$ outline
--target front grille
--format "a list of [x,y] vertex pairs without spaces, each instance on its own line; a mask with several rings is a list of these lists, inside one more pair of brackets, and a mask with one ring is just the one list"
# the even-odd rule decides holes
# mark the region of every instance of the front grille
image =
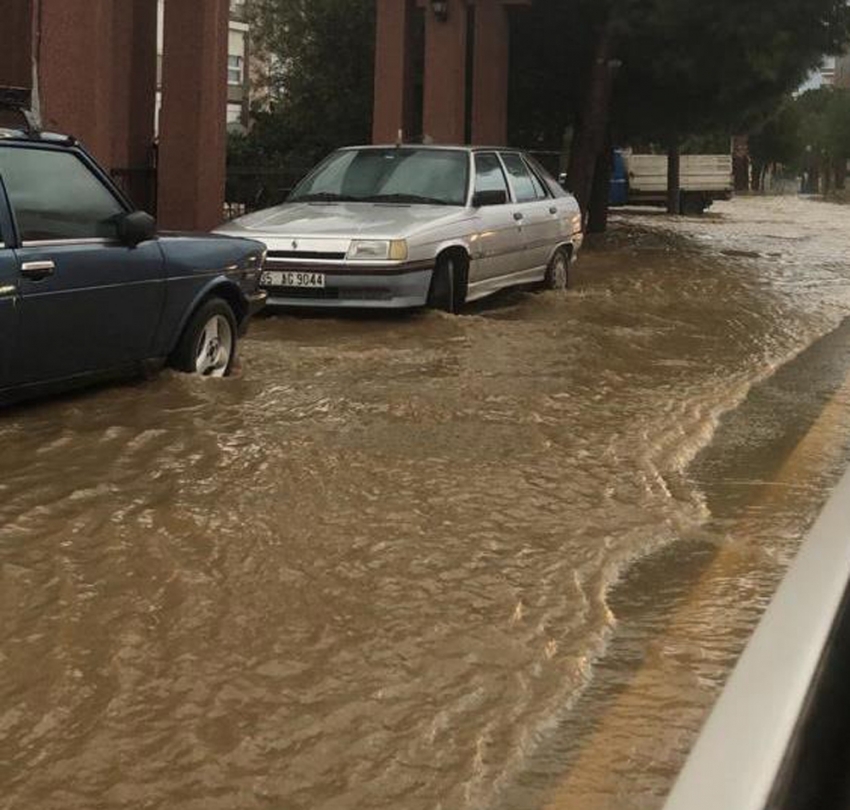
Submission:
[[340,290],[340,298],[346,300],[359,300],[370,301],[389,300],[393,297],[391,291],[387,289],[373,288],[364,288],[360,289],[354,288]]
[[337,300],[340,296],[340,292],[338,288],[306,288],[284,287],[265,287],[271,297],[302,299],[325,300]]
[[342,260],[347,256],[345,252],[298,251],[296,250],[280,250],[278,251],[269,251],[267,255],[267,260],[282,259],[326,260]]

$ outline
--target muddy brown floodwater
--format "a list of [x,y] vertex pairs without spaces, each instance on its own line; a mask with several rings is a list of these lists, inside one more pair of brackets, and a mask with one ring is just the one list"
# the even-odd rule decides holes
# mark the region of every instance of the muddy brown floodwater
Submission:
[[850,209],[792,197],[720,203],[705,218],[674,221],[654,212],[616,215],[610,233],[584,252],[568,294],[515,292],[453,317],[432,314],[351,318],[282,316],[258,319],[243,349],[244,374],[228,381],[202,381],[166,372],[150,383],[117,386],[0,412],[0,809],[105,808],[339,810],[410,810],[658,808],[712,701],[846,457],[848,417],[843,321],[850,312]]

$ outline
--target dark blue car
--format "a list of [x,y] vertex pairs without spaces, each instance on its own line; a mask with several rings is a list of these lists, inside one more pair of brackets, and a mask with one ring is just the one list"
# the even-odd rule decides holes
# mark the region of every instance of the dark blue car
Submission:
[[157,234],[153,218],[136,210],[82,147],[69,137],[8,128],[0,130],[0,402],[108,376],[123,375],[166,363],[183,371],[223,377],[233,369],[238,335],[243,334],[251,315],[263,305],[265,294],[257,287],[264,258],[264,246],[251,240],[214,236]]

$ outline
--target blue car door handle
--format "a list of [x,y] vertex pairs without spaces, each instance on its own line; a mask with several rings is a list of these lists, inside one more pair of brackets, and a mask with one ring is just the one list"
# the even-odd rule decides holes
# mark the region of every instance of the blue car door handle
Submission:
[[31,280],[38,281],[52,275],[55,269],[55,265],[53,261],[48,260],[46,261],[34,261],[21,263],[21,275]]

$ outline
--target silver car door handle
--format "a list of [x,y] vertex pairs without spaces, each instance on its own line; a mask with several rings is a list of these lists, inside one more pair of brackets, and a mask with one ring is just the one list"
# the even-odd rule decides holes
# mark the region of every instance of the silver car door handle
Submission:
[[518,221],[518,222],[524,219],[524,215],[520,212],[515,212],[513,215],[514,220]]
[[39,281],[53,274],[55,267],[54,261],[49,260],[44,261],[34,261],[21,263],[21,275],[29,279]]

